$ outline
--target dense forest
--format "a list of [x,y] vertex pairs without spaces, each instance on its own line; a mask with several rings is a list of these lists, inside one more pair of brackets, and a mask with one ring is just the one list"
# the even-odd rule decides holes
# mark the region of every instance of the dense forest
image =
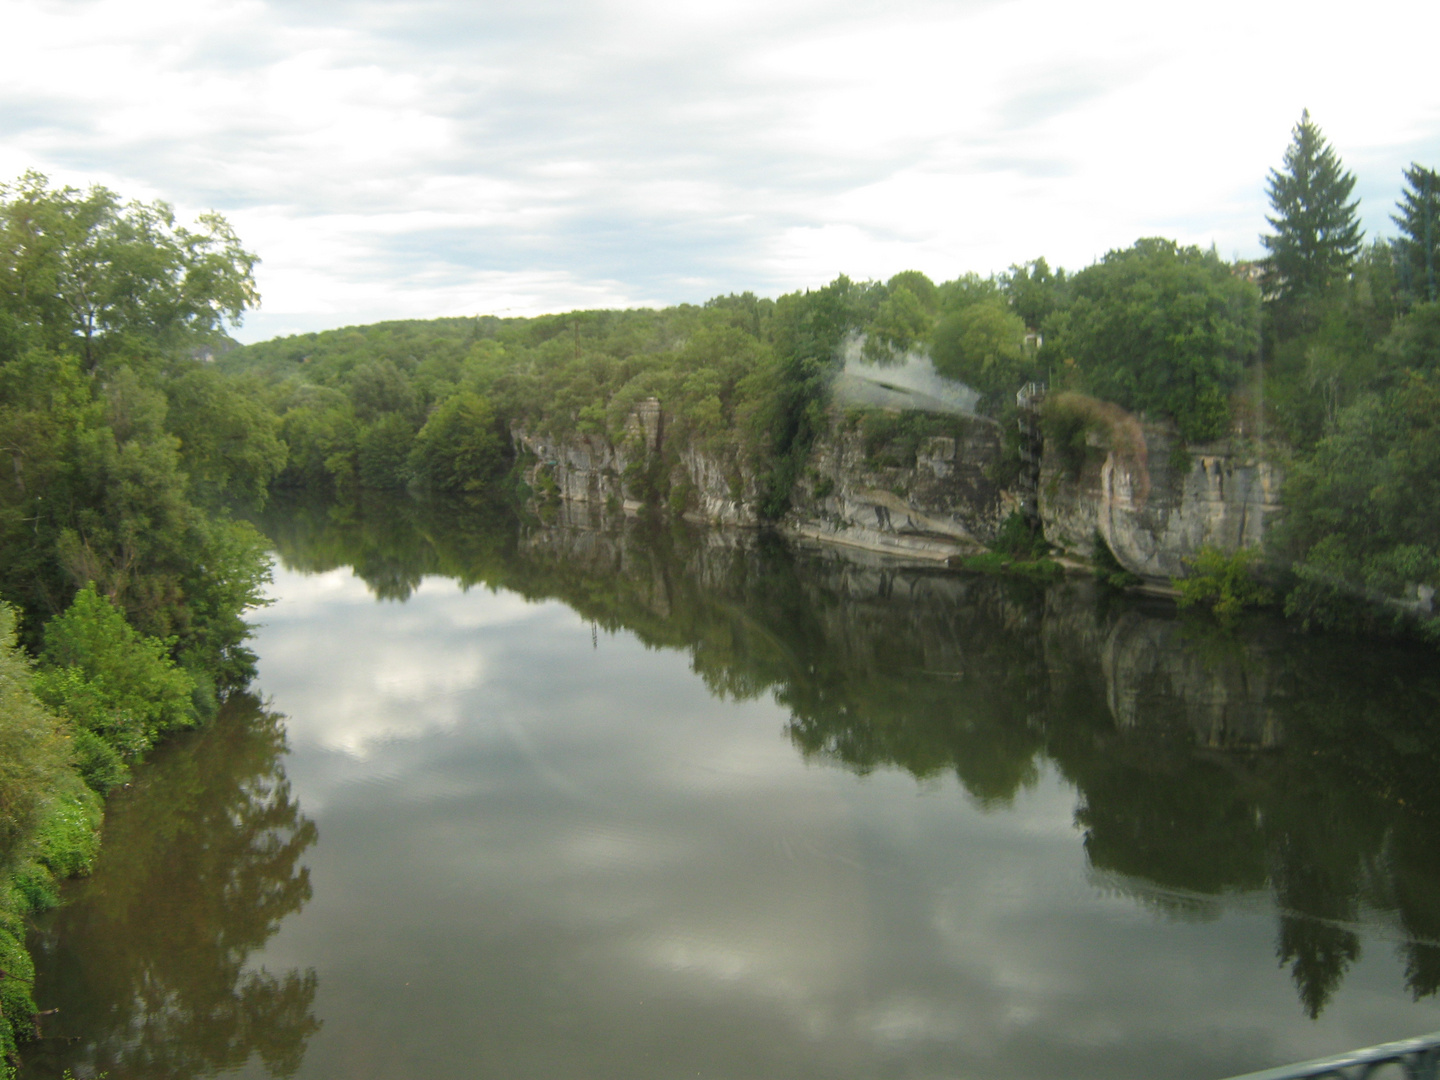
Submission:
[[[1172,426],[1191,444],[1244,439],[1285,464],[1287,518],[1264,557],[1272,593],[1307,627],[1440,635],[1440,622],[1422,603],[1440,581],[1440,184],[1435,171],[1413,164],[1394,213],[1397,238],[1364,242],[1348,174],[1307,113],[1270,178],[1265,260],[1232,265],[1214,252],[1147,237],[1071,274],[1038,258],[987,278],[969,274],[940,284],[913,270],[876,283],[847,279],[770,300],[747,293],[659,310],[589,311],[518,320],[487,317],[373,324],[237,347],[224,331],[257,302],[253,255],[218,214],[184,225],[164,203],[126,202],[105,188],[56,188],[34,173],[0,189],[0,733],[0,1047],[8,1056],[33,1023],[23,917],[54,902],[56,879],[83,871],[94,856],[103,797],[165,732],[202,721],[250,678],[244,611],[259,601],[268,570],[267,541],[247,520],[276,489],[320,490],[351,499],[366,489],[422,489],[501,499],[517,487],[510,428],[624,439],[636,403],[658,397],[675,440],[726,454],[758,478],[760,516],[778,520],[830,411],[829,391],[844,343],[856,339],[876,364],[924,351],[939,373],[979,390],[983,412],[1008,420],[1020,385],[1047,382],[1046,432],[1071,442],[1097,436],[1096,400]],[[635,483],[657,505],[677,505],[661,474]]]

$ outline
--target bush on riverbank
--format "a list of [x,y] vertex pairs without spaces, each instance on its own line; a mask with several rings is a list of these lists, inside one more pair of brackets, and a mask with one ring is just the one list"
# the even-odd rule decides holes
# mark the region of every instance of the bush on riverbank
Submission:
[[64,721],[49,712],[34,692],[32,664],[17,643],[17,615],[11,606],[0,603],[0,973],[0,1056],[0,1075],[8,1075],[18,1041],[31,1035],[37,1010],[32,998],[33,966],[25,949],[25,916],[56,904],[56,880],[89,870],[98,848],[99,800],[74,770],[72,741]]
[[1194,557],[1185,560],[1188,570],[1184,577],[1176,578],[1173,583],[1179,592],[1179,608],[1200,607],[1207,609],[1223,624],[1228,625],[1246,608],[1267,606],[1273,602],[1273,594],[1254,578],[1260,554],[1252,549],[1241,549],[1229,554],[1206,544]]

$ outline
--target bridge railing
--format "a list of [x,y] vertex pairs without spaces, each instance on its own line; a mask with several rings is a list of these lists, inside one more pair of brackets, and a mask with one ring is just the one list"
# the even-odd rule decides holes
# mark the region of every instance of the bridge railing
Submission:
[[1281,1067],[1231,1078],[1231,1080],[1392,1080],[1440,1080],[1440,1032],[1430,1035],[1384,1044],[1314,1061]]

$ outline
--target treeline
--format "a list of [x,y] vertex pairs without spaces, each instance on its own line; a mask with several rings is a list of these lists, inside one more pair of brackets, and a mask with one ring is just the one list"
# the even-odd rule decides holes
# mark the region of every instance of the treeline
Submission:
[[[1081,447],[1105,434],[1097,399],[1174,428],[1192,444],[1227,438],[1247,442],[1285,467],[1288,520],[1266,557],[1275,588],[1245,596],[1279,595],[1291,615],[1309,625],[1374,632],[1402,627],[1440,635],[1426,599],[1440,579],[1440,298],[1435,290],[1440,182],[1432,170],[1411,166],[1394,216],[1399,238],[1364,244],[1351,192],[1355,184],[1306,113],[1269,182],[1272,213],[1261,262],[1229,264],[1214,252],[1147,237],[1073,274],[1038,259],[985,279],[972,274],[938,284],[915,270],[875,283],[847,279],[769,300],[746,293],[661,310],[587,311],[529,319],[480,318],[388,323],[285,338],[227,352],[216,367],[264,386],[259,399],[278,416],[288,455],[277,482],[297,488],[347,491],[421,486],[450,491],[494,489],[509,469],[510,424],[554,436],[599,434],[621,443],[634,405],[651,396],[662,401],[672,445],[698,445],[760,480],[757,510],[774,519],[783,514],[814,439],[827,425],[827,392],[845,339],[863,334],[865,356],[882,364],[923,350],[939,372],[983,392],[981,409],[1007,420],[1018,388],[1034,380],[1051,386],[1045,426],[1051,440]],[[671,469],[637,478],[637,494],[677,507],[686,494],[669,490]]]
[[222,218],[208,214],[191,227],[179,223],[165,203],[125,203],[107,189],[51,188],[43,176],[29,174],[0,189],[0,619],[0,968],[0,1074],[14,1065],[16,1040],[33,1032],[32,970],[24,945],[26,914],[56,903],[56,880],[86,870],[95,856],[103,795],[169,730],[197,723],[252,672],[242,612],[258,600],[270,566],[263,537],[226,508],[234,502],[259,504],[288,456],[275,417],[239,379],[227,378],[195,357],[223,338],[223,325],[256,301],[250,255]]

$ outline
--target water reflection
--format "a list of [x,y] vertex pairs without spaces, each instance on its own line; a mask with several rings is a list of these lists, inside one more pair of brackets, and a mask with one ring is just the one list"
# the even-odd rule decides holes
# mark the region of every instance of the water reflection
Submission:
[[206,1077],[256,1059],[273,1076],[291,1076],[300,1065],[310,1038],[320,1027],[313,1011],[318,982],[314,971],[275,973],[247,966],[247,959],[311,898],[309,872],[299,861],[317,838],[316,826],[300,811],[281,764],[287,745],[281,719],[249,695],[232,696],[213,724],[164,748],[138,775],[134,787],[112,799],[107,812],[105,844],[95,874],[67,892],[67,904],[49,916],[32,940],[41,1008],[60,1010],[45,1022],[45,1039],[26,1050],[26,1076],[51,1077],[68,1067],[81,1077],[108,1074],[111,1080]]
[[500,586],[532,599],[558,598],[603,629],[631,631],[649,645],[687,650],[693,667],[716,695],[743,699],[769,693],[791,712],[787,733],[801,753],[860,772],[896,766],[923,780],[952,773],[979,806],[1004,807],[1050,766],[1075,787],[1085,854],[1096,881],[1176,920],[1210,919],[1237,899],[1268,889],[1277,912],[1275,958],[1290,971],[1304,1012],[1318,1017],[1361,953],[1359,929],[1380,927],[1404,955],[1407,991],[1416,998],[1435,994],[1440,984],[1440,800],[1434,769],[1440,758],[1440,684],[1431,653],[1295,635],[1283,626],[1261,623],[1233,635],[1073,583],[1047,589],[899,566],[851,553],[799,551],[764,537],[567,520],[523,528],[489,511],[403,502],[345,507],[285,507],[269,527],[287,562],[310,570],[352,565],[379,596],[403,598],[429,573]]

